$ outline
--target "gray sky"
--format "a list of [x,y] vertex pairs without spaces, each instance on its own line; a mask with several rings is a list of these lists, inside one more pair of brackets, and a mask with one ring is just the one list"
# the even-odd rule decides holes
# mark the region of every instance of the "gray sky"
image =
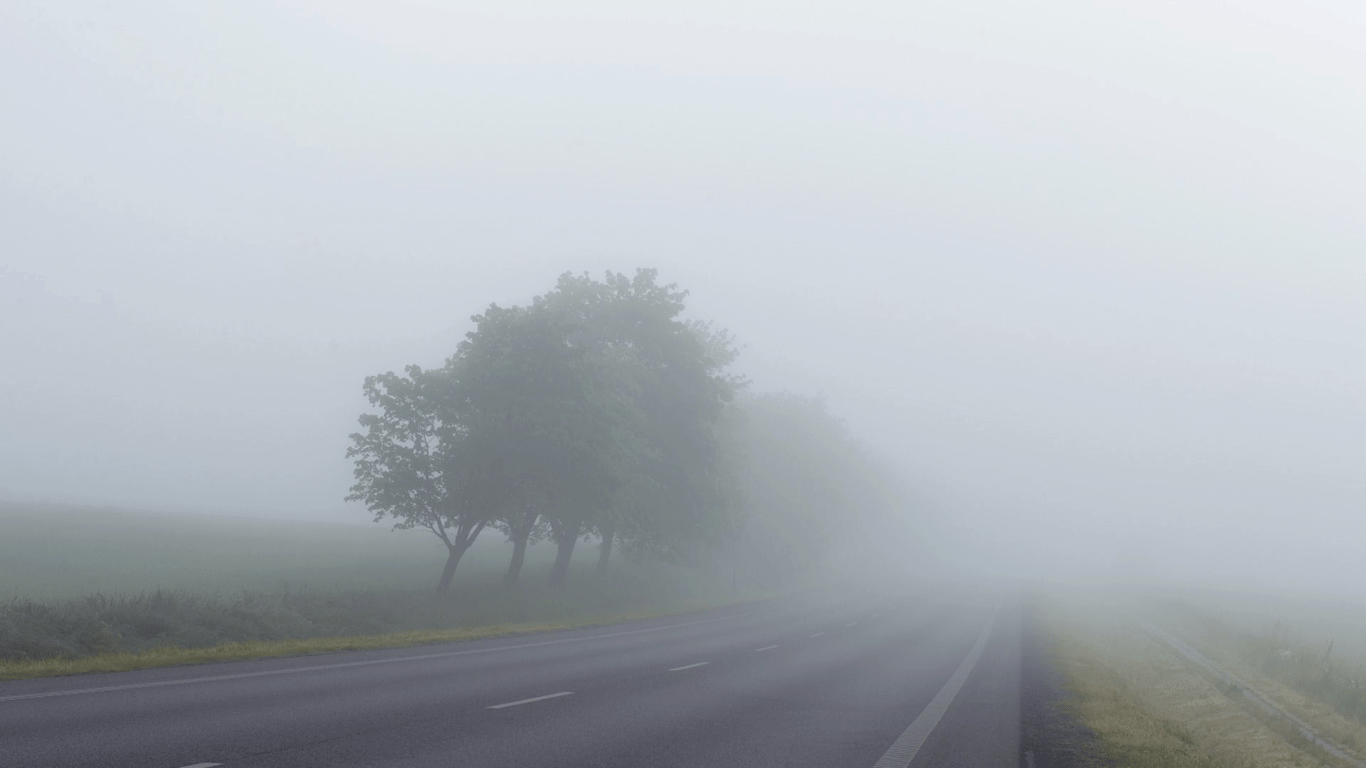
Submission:
[[1057,562],[1270,573],[1269,579],[1359,581],[1366,554],[1366,215],[1366,6],[1352,2],[1155,2],[677,3],[419,2],[33,3],[0,5],[0,495],[365,517],[339,504],[351,477],[342,453],[361,409],[361,378],[411,362],[439,365],[487,302],[519,303],[550,286],[559,272],[650,267],[693,291],[694,315],[718,319],[748,344],[740,365],[760,389],[825,390],[834,409],[964,532],[989,531],[991,553]]

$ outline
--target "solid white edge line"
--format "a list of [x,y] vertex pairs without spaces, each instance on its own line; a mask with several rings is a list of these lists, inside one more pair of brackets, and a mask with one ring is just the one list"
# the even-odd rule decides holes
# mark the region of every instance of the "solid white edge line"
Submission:
[[994,627],[1000,610],[997,605],[967,656],[939,692],[878,761],[874,764],[873,768],[907,768],[929,735],[939,722],[977,663]]
[[222,765],[221,763],[207,762],[202,762],[181,767],[184,768],[215,768]]
[[570,695],[574,692],[566,691],[561,692],[495,705],[487,707],[489,709],[501,709],[531,703]]
[[758,652],[766,651],[780,647],[779,645],[771,645],[769,646],[763,647],[755,649],[757,653]]
[[244,679],[415,661],[515,650],[654,632],[693,626],[731,619],[736,616],[725,616],[657,627],[598,634],[584,637],[565,638],[489,648],[473,649],[310,666],[242,673],[126,684],[102,687],[41,692],[0,697],[0,702],[97,693]]
[[702,666],[708,665],[710,663],[705,661],[670,669],[667,671],[674,672],[681,671],[691,669]]
[[819,637],[825,634],[825,632],[819,632],[808,636],[810,637],[808,638],[814,638]]

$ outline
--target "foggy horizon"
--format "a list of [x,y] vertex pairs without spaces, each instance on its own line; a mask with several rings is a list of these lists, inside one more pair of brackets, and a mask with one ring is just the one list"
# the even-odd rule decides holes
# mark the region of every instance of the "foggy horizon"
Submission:
[[670,7],[509,3],[458,11],[422,4],[254,3],[212,8],[18,4],[0,11],[0,89],[15,108],[0,130],[0,356],[3,360],[0,497],[367,522],[368,511],[342,502],[352,478],[346,439],[367,407],[360,385],[368,374],[442,364],[488,304],[525,305],[563,274],[650,269],[690,292],[687,315],[733,331],[751,391],[821,392],[858,441],[896,473],[916,504],[905,511],[954,561],[974,554],[985,570],[1030,576],[1116,577],[1354,592],[1366,559],[1365,224],[1356,209],[1366,193],[1365,109],[1354,74],[1366,70],[1366,10],[1346,5],[1207,2],[1116,10],[1060,1],[1044,11],[1005,4],[806,7],[712,3]]

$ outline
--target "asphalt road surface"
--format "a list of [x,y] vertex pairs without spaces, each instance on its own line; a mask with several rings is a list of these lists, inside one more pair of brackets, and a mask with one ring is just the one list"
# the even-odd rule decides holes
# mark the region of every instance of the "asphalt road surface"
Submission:
[[853,601],[829,592],[800,597],[608,627],[435,646],[0,683],[0,766],[122,768],[338,766],[805,766],[865,768],[899,766],[1020,766],[1020,609],[1014,601],[967,595]]

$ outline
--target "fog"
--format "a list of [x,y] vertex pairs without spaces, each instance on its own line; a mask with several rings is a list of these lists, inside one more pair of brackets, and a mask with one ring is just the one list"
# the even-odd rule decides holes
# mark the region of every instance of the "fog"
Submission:
[[758,391],[818,392],[913,493],[908,530],[923,530],[937,560],[1032,577],[1126,578],[1340,592],[1359,590],[1366,549],[1366,317],[1365,106],[1366,8],[1354,3],[1188,2],[1102,7],[1095,4],[691,2],[671,4],[247,2],[217,5],[11,2],[0,9],[0,388],[0,496],[367,522],[365,509],[341,503],[352,475],[343,454],[364,402],[361,379],[411,363],[439,366],[488,303],[520,304],[551,287],[559,273],[650,268],[692,292],[688,315],[727,326],[745,346],[737,366]]

